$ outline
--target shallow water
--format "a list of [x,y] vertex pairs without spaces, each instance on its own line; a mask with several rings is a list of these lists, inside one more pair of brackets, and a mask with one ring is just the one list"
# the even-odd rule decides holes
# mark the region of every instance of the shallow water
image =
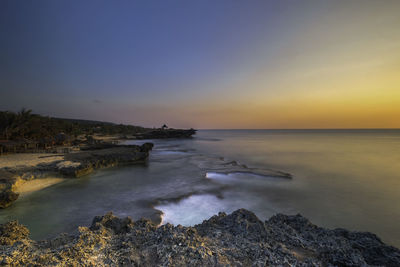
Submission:
[[[94,216],[110,211],[120,216],[131,216],[134,220],[144,216],[159,222],[161,210],[164,214],[163,223],[170,222],[176,224],[193,225],[221,211],[230,212],[239,208],[251,209],[263,220],[278,212],[290,214],[301,213],[317,224],[326,227],[342,227],[354,230],[374,232],[386,242],[400,247],[400,163],[400,131],[319,131],[236,130],[232,131],[199,131],[195,138],[187,140],[155,140],[156,145],[146,166],[134,166],[102,170],[88,177],[66,181],[27,196],[8,209],[0,211],[0,222],[16,219],[30,227],[33,238],[40,239],[53,236],[61,232],[71,232],[79,225],[89,225]],[[289,179],[269,169],[292,173],[293,178]]]

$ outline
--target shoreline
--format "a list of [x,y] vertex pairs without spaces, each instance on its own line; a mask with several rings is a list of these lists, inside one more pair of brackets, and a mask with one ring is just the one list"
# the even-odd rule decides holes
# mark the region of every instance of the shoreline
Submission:
[[25,153],[8,155],[4,156],[7,160],[2,161],[0,169],[0,208],[6,208],[13,204],[20,196],[22,190],[23,194],[39,190],[62,181],[56,179],[77,178],[90,174],[95,170],[122,165],[141,164],[146,164],[150,151],[153,147],[153,143],[145,143],[140,146],[136,145],[119,145],[107,143],[98,145],[77,152],[60,155],[48,154],[33,154]]
[[[156,205],[167,199],[160,198],[149,205],[159,212],[160,222],[143,219],[134,222],[128,218],[120,218],[107,214],[101,217],[97,216],[90,227],[79,227],[80,234],[61,234],[57,238],[40,241],[31,240],[28,236],[28,230],[18,223],[10,222],[0,225],[0,264],[11,265],[20,264],[55,265],[70,262],[79,265],[100,265],[121,264],[154,265],[177,264],[214,265],[219,264],[236,265],[240,264],[281,265],[286,264],[306,266],[317,265],[379,265],[396,266],[400,264],[400,251],[395,247],[383,243],[376,235],[369,232],[357,232],[340,229],[331,230],[314,225],[307,219],[299,215],[291,216],[278,214],[263,222],[256,217],[252,212],[241,209],[230,214],[220,213],[201,223],[193,226],[174,226],[164,221],[165,214]],[[61,169],[68,169],[69,177],[80,177],[77,172],[83,163],[91,162],[90,173],[94,170],[127,164],[145,163],[141,160],[132,161],[102,162],[105,158],[115,154],[115,147],[108,144],[106,146],[64,155],[62,160],[46,163],[58,168],[58,175]],[[13,190],[22,198],[34,192],[67,180],[58,176],[47,165],[45,175],[36,177],[27,171],[28,166],[15,165],[14,168],[26,171],[14,185]],[[212,172],[205,172],[205,178],[210,180],[209,174],[227,175],[231,173],[255,172],[258,176],[269,177],[272,172],[281,178],[293,178],[290,174],[279,171],[250,168],[235,161],[228,161],[219,167],[212,168]],[[43,171],[43,162],[29,168]],[[21,253],[21,259],[16,259],[10,251]],[[134,146],[117,146],[125,152]],[[150,240],[149,243],[141,243],[140,238]],[[65,255],[74,250],[76,254]],[[157,246],[157,255],[152,254]],[[51,158],[45,154],[42,158]],[[92,245],[99,241],[101,245]],[[193,238],[201,243],[193,242]],[[179,197],[176,201],[183,199]]]
[[[175,129],[164,127],[157,129],[143,129],[138,133],[133,134],[136,127],[132,126],[133,128],[130,136],[121,133],[117,134],[104,134],[86,135],[86,140],[76,136],[74,140],[63,133],[59,133],[55,139],[49,140],[48,144],[42,144],[36,140],[30,140],[26,139],[18,141],[8,140],[2,140],[0,147],[0,209],[7,208],[19,198],[21,192],[18,192],[18,188],[28,181],[40,178],[58,177],[69,178],[78,178],[90,174],[95,170],[122,165],[139,164],[146,164],[150,151],[154,144],[146,142],[141,145],[124,145],[119,143],[128,140],[166,139],[177,138],[189,138],[197,132],[193,129],[186,130],[182,129]],[[38,182],[22,187],[22,191],[36,191],[57,182],[53,180],[42,184]],[[129,126],[125,126],[125,130],[129,130]]]
[[131,265],[136,266],[159,266],[163,265],[192,266],[260,265],[319,266],[400,266],[400,249],[384,244],[375,234],[367,232],[356,232],[343,229],[328,229],[316,226],[303,216],[277,214],[262,222],[253,212],[243,209],[239,209],[228,215],[222,212],[192,227],[175,226],[168,223],[160,226],[147,219],[133,221],[130,217],[118,218],[110,212],[103,216],[95,216],[90,227],[79,227],[76,235],[62,234],[53,239],[34,241],[29,238],[29,229],[15,221],[0,225],[0,265],[33,265],[38,266],[61,265],[67,262],[72,265],[103,266]]
[[19,194],[19,199],[21,199],[25,197],[30,194],[49,187],[63,182],[67,180],[67,178],[55,177],[42,177],[44,178],[39,178],[27,181],[15,187],[14,191]]

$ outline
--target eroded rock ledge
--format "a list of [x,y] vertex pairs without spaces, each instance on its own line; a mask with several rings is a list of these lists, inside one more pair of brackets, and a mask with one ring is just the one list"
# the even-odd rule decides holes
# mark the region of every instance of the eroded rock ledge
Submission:
[[98,145],[87,150],[74,153],[65,154],[64,160],[59,161],[48,164],[42,164],[32,167],[10,168],[4,168],[0,169],[0,208],[5,208],[9,206],[18,199],[19,194],[16,191],[17,185],[33,179],[44,177],[51,175],[76,178],[89,174],[96,169],[104,168],[121,165],[145,163],[153,146],[153,143],[146,143],[140,146],[136,145],[116,145],[110,144]]
[[52,265],[91,266],[241,266],[263,266],[267,265],[296,266],[400,266],[400,250],[384,244],[376,235],[366,232],[352,232],[342,229],[329,230],[316,226],[300,215],[290,216],[279,214],[264,222],[260,220],[250,211],[240,209],[229,215],[221,213],[193,227],[174,226],[169,224],[158,227],[150,221],[145,219],[133,221],[129,218],[118,218],[109,213],[101,217],[95,217],[91,227],[79,227],[79,234],[75,236],[61,235],[56,239],[37,242],[28,238],[28,229],[14,221],[0,226],[0,264],[15,266],[23,265],[46,266]]

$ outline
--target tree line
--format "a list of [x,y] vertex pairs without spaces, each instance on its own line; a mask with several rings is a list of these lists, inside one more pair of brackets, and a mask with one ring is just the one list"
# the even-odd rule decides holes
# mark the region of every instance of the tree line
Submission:
[[97,133],[98,134],[115,134],[130,135],[144,132],[147,129],[139,126],[116,124],[104,122],[56,118],[34,114],[33,114],[31,109],[23,109],[18,112],[0,111],[0,139],[5,140],[16,140],[20,139],[37,140],[44,138],[54,138],[58,133],[63,133],[71,137],[76,137],[81,134],[90,135]]

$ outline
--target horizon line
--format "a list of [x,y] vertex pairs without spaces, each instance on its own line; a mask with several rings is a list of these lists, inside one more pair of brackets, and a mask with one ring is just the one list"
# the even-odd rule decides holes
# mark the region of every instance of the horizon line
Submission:
[[400,130],[400,128],[198,128],[200,129],[195,129],[198,130]]

